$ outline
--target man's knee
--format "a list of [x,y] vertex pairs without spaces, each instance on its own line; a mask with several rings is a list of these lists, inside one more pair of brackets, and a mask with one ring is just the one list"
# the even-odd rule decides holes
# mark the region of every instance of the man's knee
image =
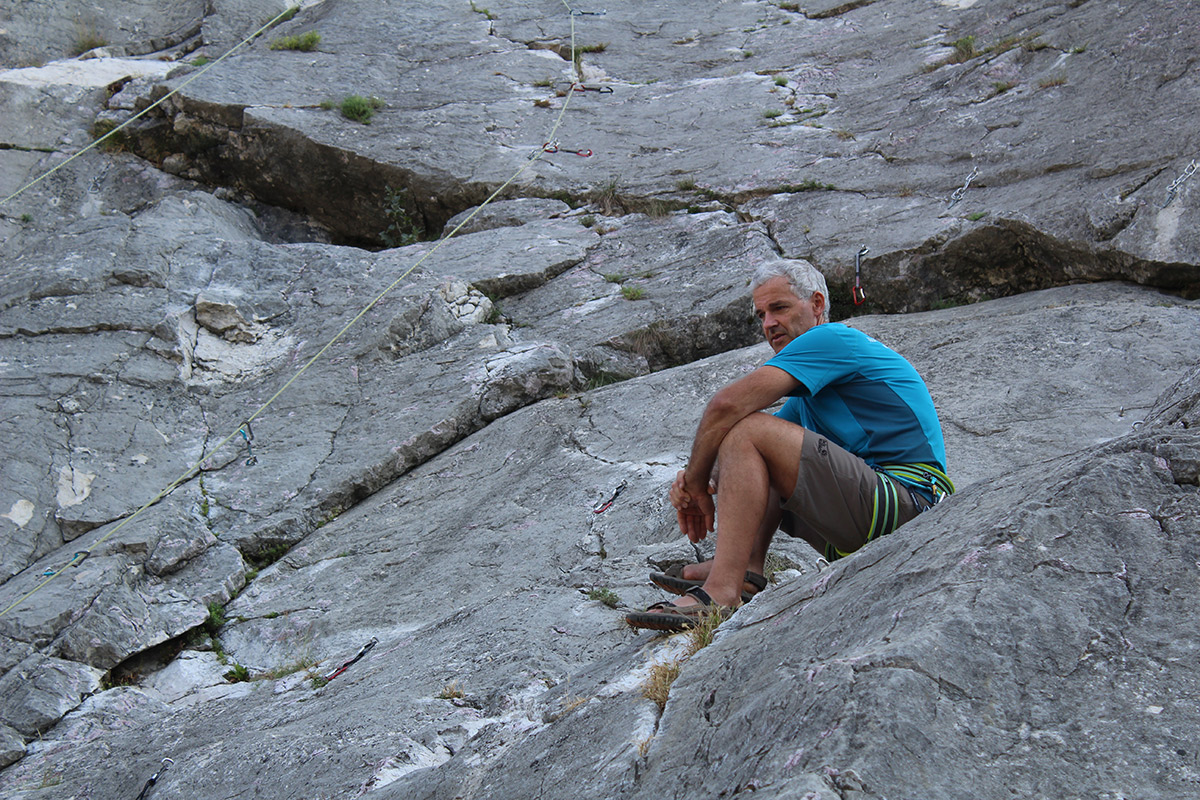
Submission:
[[747,416],[734,424],[721,443],[720,450],[751,446],[761,449],[766,445],[778,444],[791,440],[789,444],[799,452],[805,428],[765,412],[758,412]]

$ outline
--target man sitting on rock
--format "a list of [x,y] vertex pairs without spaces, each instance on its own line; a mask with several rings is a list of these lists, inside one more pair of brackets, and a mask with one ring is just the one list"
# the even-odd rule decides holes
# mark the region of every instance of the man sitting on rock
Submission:
[[[754,308],[765,338],[777,354],[755,371],[721,389],[707,405],[698,428],[687,467],[679,473],[668,494],[682,532],[695,544],[713,531],[716,509],[720,509],[720,528],[714,558],[672,574],[652,573],[651,581],[682,596],[626,616],[631,626],[676,631],[692,626],[703,614],[715,611],[724,614],[766,586],[762,575],[769,545],[778,528],[808,542],[830,561],[848,554],[915,517],[955,489],[946,476],[943,437],[934,404],[920,375],[902,356],[858,330],[828,320],[829,302],[825,278],[806,260],[778,260],[759,267],[751,284]],[[757,413],[786,396],[788,400],[776,414]]]

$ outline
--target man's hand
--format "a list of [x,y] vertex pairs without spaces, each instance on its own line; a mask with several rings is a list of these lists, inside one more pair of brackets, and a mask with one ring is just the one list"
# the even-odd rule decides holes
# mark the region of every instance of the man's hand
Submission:
[[669,499],[677,511],[677,519],[681,531],[693,544],[705,538],[708,532],[714,530],[715,507],[711,497],[716,491],[716,485],[710,481],[706,491],[689,490],[686,485],[685,470],[680,470],[669,491]]

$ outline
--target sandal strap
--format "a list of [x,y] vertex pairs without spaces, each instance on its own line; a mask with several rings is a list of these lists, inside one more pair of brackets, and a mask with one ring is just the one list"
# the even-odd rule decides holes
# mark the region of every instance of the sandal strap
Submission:
[[767,585],[767,580],[764,575],[748,571],[744,575],[744,581],[754,586],[759,591],[764,591]]
[[700,586],[694,586],[689,588],[686,593],[696,598],[703,606],[710,607],[714,607],[717,605],[712,599],[710,595]]

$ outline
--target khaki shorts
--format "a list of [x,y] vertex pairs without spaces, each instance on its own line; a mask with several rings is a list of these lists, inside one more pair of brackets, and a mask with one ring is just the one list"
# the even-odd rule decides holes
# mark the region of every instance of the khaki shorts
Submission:
[[855,551],[874,538],[889,533],[932,505],[921,493],[911,491],[904,484],[871,468],[865,461],[818,434],[806,429],[803,441],[797,483],[790,497],[782,503],[784,511],[780,527],[786,534],[807,540],[830,561]]

